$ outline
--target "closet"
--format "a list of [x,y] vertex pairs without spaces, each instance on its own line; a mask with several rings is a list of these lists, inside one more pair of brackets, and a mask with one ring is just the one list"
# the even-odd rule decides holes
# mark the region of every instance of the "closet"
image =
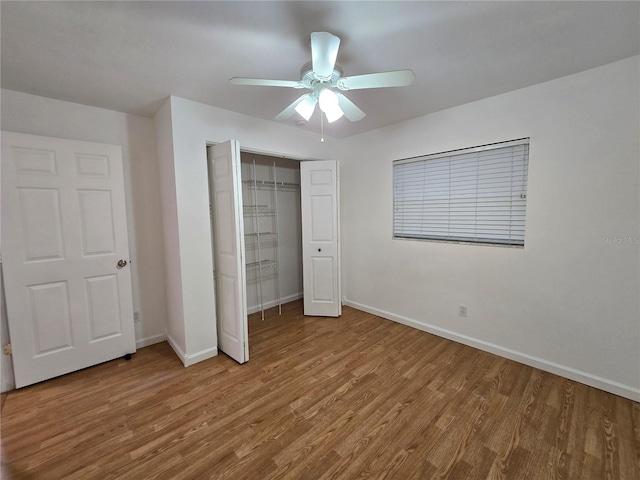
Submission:
[[300,165],[298,161],[245,152],[241,152],[241,168],[245,247],[247,307],[248,313],[261,312],[262,319],[267,308],[278,307],[278,313],[282,304],[301,298],[303,294],[302,271],[302,239],[300,181]]

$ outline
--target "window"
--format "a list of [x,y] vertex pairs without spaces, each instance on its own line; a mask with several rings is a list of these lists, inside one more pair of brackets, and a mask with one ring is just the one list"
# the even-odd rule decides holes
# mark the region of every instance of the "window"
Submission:
[[438,240],[524,246],[529,138],[413,158],[393,161],[393,193],[394,197],[393,238]]

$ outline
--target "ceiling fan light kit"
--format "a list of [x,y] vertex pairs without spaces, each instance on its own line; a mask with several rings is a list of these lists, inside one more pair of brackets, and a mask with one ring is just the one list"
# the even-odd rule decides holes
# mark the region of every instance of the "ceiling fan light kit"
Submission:
[[301,97],[301,101],[295,106],[295,111],[302,117],[307,121],[309,121],[315,109],[317,101],[312,94],[306,94]]
[[320,108],[325,114],[329,123],[331,123],[337,120],[342,117],[344,113],[340,107],[337,95],[331,90],[327,88],[323,88],[320,93],[318,97],[318,101]]
[[362,89],[406,86],[410,85],[415,77],[411,70],[403,70],[343,77],[343,70],[336,62],[340,41],[338,37],[326,32],[313,32],[311,36],[311,45],[312,61],[305,64],[301,70],[301,77],[299,81],[259,79],[235,77],[230,80],[234,85],[268,86],[302,89],[308,89],[312,91],[302,95],[275,117],[276,120],[285,120],[297,113],[308,122],[312,116],[318,103],[329,124],[343,117],[353,122],[361,120],[366,114],[340,91]]

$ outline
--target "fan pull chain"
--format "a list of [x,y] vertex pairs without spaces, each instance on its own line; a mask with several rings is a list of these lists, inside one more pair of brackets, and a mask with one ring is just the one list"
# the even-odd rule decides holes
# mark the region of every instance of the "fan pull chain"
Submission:
[[321,120],[321,143],[324,143],[324,130],[323,126],[324,124],[323,120],[324,116],[322,111],[320,112]]

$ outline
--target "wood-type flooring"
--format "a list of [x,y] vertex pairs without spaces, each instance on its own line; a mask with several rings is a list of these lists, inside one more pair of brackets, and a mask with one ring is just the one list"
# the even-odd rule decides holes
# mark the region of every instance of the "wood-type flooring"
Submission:
[[304,317],[300,301],[284,306],[281,316],[270,310],[264,322],[256,314],[250,317],[250,361],[241,366],[223,354],[185,369],[166,342],[141,349],[129,360],[116,360],[6,394],[1,414],[2,479],[238,479],[249,480],[286,479],[563,479],[640,479],[640,404],[482,351],[450,341],[347,307],[340,319]]

